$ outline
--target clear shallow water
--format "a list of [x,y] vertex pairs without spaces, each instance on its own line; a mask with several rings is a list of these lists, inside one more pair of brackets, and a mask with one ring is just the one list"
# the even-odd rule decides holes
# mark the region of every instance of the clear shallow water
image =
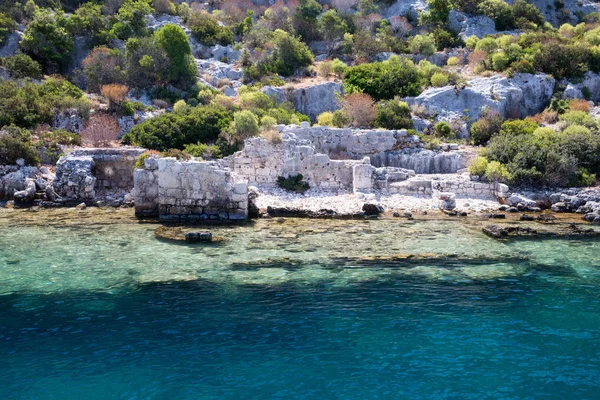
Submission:
[[[265,221],[245,227],[212,229],[227,240],[222,245],[210,247],[180,245],[159,241],[154,236],[155,225],[134,224],[117,219],[89,220],[79,224],[68,220],[54,224],[2,215],[0,224],[0,399],[233,399],[246,398],[435,399],[599,399],[600,391],[600,244],[586,241],[530,241],[501,243],[484,237],[474,225],[437,221],[411,223],[404,221]],[[400,254],[430,254],[427,258],[391,260],[385,257]]]

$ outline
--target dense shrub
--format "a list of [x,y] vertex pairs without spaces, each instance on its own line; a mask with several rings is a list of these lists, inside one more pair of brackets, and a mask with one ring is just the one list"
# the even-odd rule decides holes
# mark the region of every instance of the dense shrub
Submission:
[[27,165],[36,165],[39,161],[39,153],[29,144],[17,138],[15,138],[9,135],[0,135],[0,165],[14,165],[18,159],[23,158]]
[[287,177],[280,176],[277,178],[277,182],[278,186],[286,190],[296,192],[303,192],[307,191],[310,187],[308,183],[303,181],[303,174],[298,174],[296,175],[291,175]]
[[102,12],[102,5],[89,2],[80,6],[66,21],[66,28],[69,33],[74,36],[85,36],[92,39],[92,45],[104,45],[109,43],[109,41],[115,37],[110,32],[110,20]]
[[472,143],[476,145],[484,145],[495,135],[499,135],[503,120],[502,116],[497,112],[493,110],[486,110],[480,119],[475,122],[471,127],[470,131]]
[[476,176],[484,176],[486,172],[488,166],[488,162],[486,158],[484,157],[478,156],[469,163],[468,170],[471,175]]
[[174,84],[188,87],[192,82],[197,73],[197,69],[193,59],[189,40],[183,29],[176,25],[172,24],[168,24],[159,29],[155,34],[155,39],[157,44],[166,54],[169,60],[168,75],[168,80]]
[[387,101],[383,101],[377,105],[377,126],[386,129],[413,129],[413,122],[411,118],[410,108],[407,103],[396,100],[391,100]]
[[211,105],[191,108],[189,112],[185,114],[166,113],[138,124],[123,138],[123,142],[134,144],[151,149],[163,151],[173,148],[183,149],[185,145],[195,143],[204,143],[215,141],[221,131],[228,126],[232,120],[232,115],[223,108]]
[[0,13],[0,46],[4,45],[4,42],[8,37],[16,28],[16,24],[11,17],[3,13]]
[[333,112],[324,112],[317,116],[317,124],[321,126],[333,126]]
[[510,174],[505,166],[496,161],[493,161],[488,163],[485,171],[485,175],[486,179],[490,182],[508,182],[510,179]]
[[412,61],[395,56],[386,61],[374,63],[368,63],[348,68],[344,75],[344,84],[346,91],[351,93],[355,91],[367,93],[376,100],[382,100],[391,99],[397,96],[402,97],[418,95],[422,90],[423,85],[422,81],[422,77],[419,70]]
[[483,14],[494,20],[497,30],[508,30],[513,29],[515,24],[513,12],[510,6],[504,0],[485,0],[479,3],[478,10]]
[[431,81],[431,85],[435,87],[442,87],[448,85],[448,78],[446,74],[442,73],[436,73],[431,76],[430,81]]
[[109,49],[106,47],[97,47],[91,51],[89,55],[82,61],[83,72],[87,80],[88,91],[99,93],[102,85],[114,83],[124,83],[126,79],[125,56],[117,49]]
[[0,81],[0,126],[14,124],[21,127],[32,128],[39,124],[50,124],[56,114],[70,108],[75,108],[81,117],[86,118],[90,107],[89,102],[83,96],[82,91],[66,80],[51,78],[39,85],[32,82],[27,82],[20,86],[11,81]]
[[274,39],[276,47],[270,58],[270,64],[272,64],[272,72],[285,76],[290,76],[299,68],[308,66],[312,63],[314,59],[312,54],[306,45],[297,38],[281,30],[274,31]]
[[192,33],[197,40],[202,43],[211,46],[217,44],[226,45],[233,44],[234,37],[232,32],[227,26],[221,26],[216,18],[205,11],[199,11],[201,12],[196,12],[191,15],[188,22]]
[[532,130],[535,124],[529,121],[510,121],[503,124],[501,134],[493,137],[484,152],[485,157],[491,161],[496,161],[505,166],[510,176],[511,183],[516,184],[539,185],[547,184],[562,186],[580,184],[587,179],[583,174],[596,173],[600,165],[600,135],[583,126],[577,125],[571,125],[562,132],[556,132],[550,128],[539,128]]
[[455,136],[453,131],[450,125],[445,121],[439,121],[434,127],[434,132],[437,137],[445,138],[447,139],[452,138]]
[[378,112],[374,101],[372,97],[365,93],[352,93],[345,96],[342,100],[342,107],[344,112],[348,117],[351,122],[352,126],[364,128],[368,128],[371,127],[378,116]]
[[222,157],[221,151],[219,147],[215,145],[208,145],[201,143],[195,144],[189,144],[184,146],[184,151],[194,157],[198,157],[204,159],[214,159]]
[[131,38],[126,43],[125,61],[126,75],[126,81],[130,87],[143,88],[155,87],[162,82],[167,81],[172,77],[170,70],[170,61],[167,54],[163,48],[159,46],[154,38]]
[[17,79],[26,78],[41,79],[42,75],[42,69],[40,64],[27,55],[23,54],[16,54],[18,55],[2,58],[0,60],[0,65],[5,68],[13,78]]
[[111,31],[111,35],[115,36],[120,39],[125,40],[132,37],[140,37],[148,34],[148,30],[146,24],[145,17],[153,12],[153,9],[147,0],[125,0],[114,17],[116,22],[113,25]]
[[20,43],[21,49],[42,65],[44,71],[52,73],[63,70],[68,66],[71,54],[74,49],[74,44],[72,35],[65,28],[65,24],[66,20],[62,14],[58,12],[53,13],[48,10],[42,10],[37,12],[34,19],[27,27]]

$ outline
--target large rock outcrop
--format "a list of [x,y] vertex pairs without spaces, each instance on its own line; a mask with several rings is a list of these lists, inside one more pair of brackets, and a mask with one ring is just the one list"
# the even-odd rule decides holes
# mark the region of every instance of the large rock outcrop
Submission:
[[594,73],[589,71],[585,73],[583,81],[577,83],[573,83],[566,81],[562,82],[567,85],[564,94],[565,97],[571,99],[581,99],[585,98],[584,91],[587,91],[590,96],[589,100],[600,101],[600,74]]
[[490,77],[478,77],[470,80],[464,88],[453,86],[427,89],[417,97],[404,99],[410,104],[423,107],[425,112],[439,120],[446,120],[461,119],[466,115],[472,123],[479,118],[482,111],[487,108],[498,111],[501,115],[507,118],[521,118],[541,112],[549,102],[552,97],[555,81],[552,77],[544,74],[517,74],[512,79],[497,75]]
[[326,82],[310,86],[293,88],[267,86],[263,88],[263,92],[275,98],[277,102],[289,101],[293,104],[296,110],[307,115],[314,121],[319,114],[328,111],[334,111],[340,108],[337,96],[343,92],[340,84],[336,82]]
[[[590,0],[563,0],[559,1],[553,0],[528,0],[528,3],[530,3],[537,7],[542,13],[546,21],[550,22],[553,26],[558,27],[562,24],[567,22],[573,24],[573,25],[582,22],[580,16],[600,11],[599,5],[595,2]],[[515,0],[506,0],[506,2],[512,5]]]
[[463,39],[471,36],[475,36],[479,38],[496,33],[495,23],[491,18],[484,16],[476,16],[470,17],[463,13],[452,9],[449,14],[449,27],[459,35]]

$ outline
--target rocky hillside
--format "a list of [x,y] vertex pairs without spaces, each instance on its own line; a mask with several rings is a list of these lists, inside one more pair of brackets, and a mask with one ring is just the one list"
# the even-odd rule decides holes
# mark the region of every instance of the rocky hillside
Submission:
[[600,36],[598,4],[588,0],[513,0],[426,0],[308,0],[248,1],[218,0],[207,3],[160,0],[53,1],[29,0],[24,3],[6,3],[0,6],[0,83],[3,97],[0,101],[0,164],[11,164],[21,157],[28,163],[53,163],[65,147],[132,144],[155,150],[206,158],[227,156],[238,149],[247,137],[275,135],[275,126],[306,122],[331,127],[409,129],[433,150],[449,142],[487,147],[472,173],[515,184],[592,185],[600,160],[590,149],[600,147],[595,101],[600,100]]

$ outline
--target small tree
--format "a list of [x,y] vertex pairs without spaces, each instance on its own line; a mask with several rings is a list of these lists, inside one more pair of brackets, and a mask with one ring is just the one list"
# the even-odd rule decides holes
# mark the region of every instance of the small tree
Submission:
[[167,24],[155,33],[155,38],[157,43],[167,55],[170,61],[168,70],[169,74],[169,80],[174,83],[188,86],[192,81],[197,72],[192,56],[191,46],[188,38],[182,28],[174,24]]
[[109,146],[111,142],[116,141],[121,130],[119,125],[115,119],[109,115],[103,113],[92,115],[81,133],[82,140],[84,144],[95,146]]
[[129,88],[125,85],[117,84],[109,84],[101,86],[101,94],[108,99],[110,108],[114,109],[122,103],[126,96]]
[[352,93],[352,94],[345,96],[342,101],[344,111],[351,120],[353,126],[367,128],[372,126],[378,115],[376,105],[372,97],[364,93]]

